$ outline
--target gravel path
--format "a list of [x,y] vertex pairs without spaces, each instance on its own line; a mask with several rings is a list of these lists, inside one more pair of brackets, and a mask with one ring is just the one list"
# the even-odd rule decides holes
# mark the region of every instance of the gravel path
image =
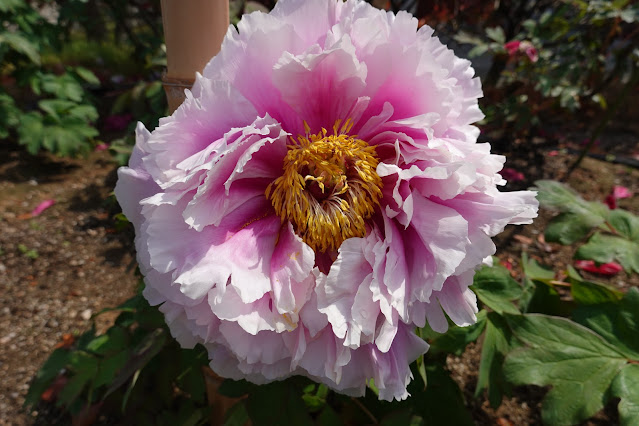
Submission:
[[[117,305],[133,294],[137,281],[133,273],[134,263],[131,232],[116,232],[112,216],[118,207],[110,196],[114,181],[114,166],[106,152],[94,153],[88,159],[64,160],[49,156],[32,157],[3,144],[0,148],[0,377],[0,425],[19,425],[32,423],[31,417],[21,410],[30,381],[42,363],[66,334],[79,334],[90,328],[92,315],[103,308]],[[30,211],[46,199],[54,199],[56,203],[36,217],[30,217]],[[98,328],[109,321],[108,314],[98,318]]]

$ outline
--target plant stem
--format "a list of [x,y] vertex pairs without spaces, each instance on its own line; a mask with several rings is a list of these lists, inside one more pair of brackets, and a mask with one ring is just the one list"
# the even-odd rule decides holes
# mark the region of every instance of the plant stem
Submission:
[[357,398],[353,397],[351,397],[351,398],[356,405],[370,418],[374,425],[375,424],[379,424],[378,420],[375,417]]

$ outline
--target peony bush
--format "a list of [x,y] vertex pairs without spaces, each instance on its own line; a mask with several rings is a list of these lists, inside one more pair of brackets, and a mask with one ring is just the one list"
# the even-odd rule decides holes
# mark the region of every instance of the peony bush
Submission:
[[499,192],[504,157],[491,154],[489,144],[476,143],[479,130],[472,124],[483,117],[476,101],[483,92],[470,64],[445,47],[426,25],[417,30],[417,20],[408,14],[379,11],[362,1],[280,0],[270,15],[257,12],[243,17],[236,28],[230,27],[219,54],[210,61],[181,106],[152,132],[138,124],[136,144],[128,167],[121,168],[115,192],[125,214],[135,226],[138,259],[145,281],[144,297],[163,312],[172,334],[184,348],[201,344],[207,349],[211,368],[222,376],[261,384],[295,375],[303,375],[348,395],[361,396],[372,378],[382,400],[405,399],[412,375],[409,364],[428,350],[428,344],[413,331],[420,326],[444,333],[448,327],[447,316],[460,327],[476,322],[477,300],[470,287],[476,269],[496,250],[491,238],[509,224],[530,223],[538,211],[534,191]]

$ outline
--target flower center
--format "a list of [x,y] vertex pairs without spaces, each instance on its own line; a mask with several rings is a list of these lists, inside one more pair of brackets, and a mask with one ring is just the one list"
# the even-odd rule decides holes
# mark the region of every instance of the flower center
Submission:
[[316,134],[310,134],[310,130],[305,122],[306,135],[293,139],[283,163],[283,175],[274,180],[266,189],[266,197],[270,199],[274,208],[283,221],[289,220],[302,240],[316,251],[323,252],[337,249],[344,240],[353,237],[363,237],[366,233],[365,220],[372,216],[381,196],[382,181],[375,171],[379,162],[374,148],[363,141],[347,134],[353,125],[348,119],[340,126],[342,120],[338,120],[333,127],[333,134],[328,134],[326,128]]

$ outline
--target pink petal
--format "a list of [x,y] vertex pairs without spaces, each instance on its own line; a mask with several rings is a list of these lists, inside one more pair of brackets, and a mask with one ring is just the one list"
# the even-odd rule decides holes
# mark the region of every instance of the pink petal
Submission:
[[43,201],[30,212],[31,216],[37,216],[50,207],[54,205],[56,201],[52,199],[48,199],[48,200]]
[[619,199],[628,198],[632,197],[632,193],[627,187],[615,185],[613,189],[613,194],[614,198]]
[[521,43],[522,42],[518,40],[514,40],[504,44],[504,48],[507,50],[508,54],[512,56],[512,55],[516,54],[519,49]]
[[623,270],[623,267],[619,264],[615,262],[611,262],[598,265],[592,260],[579,260],[575,262],[577,268],[593,273],[606,276],[610,276],[615,275]]

